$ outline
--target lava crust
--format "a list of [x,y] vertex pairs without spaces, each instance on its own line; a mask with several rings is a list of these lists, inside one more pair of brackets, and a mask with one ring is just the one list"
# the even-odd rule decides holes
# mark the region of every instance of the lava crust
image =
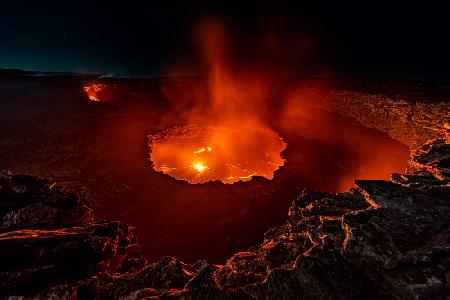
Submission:
[[[139,254],[133,228],[117,222],[92,223],[90,211],[76,195],[66,193],[49,181],[26,176],[20,176],[4,171],[0,174],[0,195],[3,218],[0,237],[1,282],[0,290],[3,295],[45,298],[90,298],[105,299],[116,298],[137,299],[208,298],[219,299],[242,298],[255,299],[310,298],[314,299],[335,298],[437,298],[449,294],[450,242],[450,205],[448,196],[450,192],[450,148],[448,127],[442,131],[447,137],[434,140],[417,149],[411,158],[408,173],[392,175],[392,180],[359,180],[348,192],[332,194],[304,190],[293,202],[289,210],[289,218],[283,225],[269,229],[260,245],[235,254],[222,265],[213,265],[204,260],[194,264],[186,264],[173,257],[164,257],[159,262],[148,264]],[[69,219],[61,217],[70,213],[74,216]]]
[[[337,106],[321,103],[316,105],[354,117],[366,125],[384,131],[408,144],[412,150],[407,171],[402,174],[393,173],[390,180],[357,180],[352,188],[342,193],[325,193],[304,189],[292,203],[285,223],[267,230],[260,244],[235,254],[223,264],[213,264],[201,259],[196,263],[186,263],[176,258],[167,256],[154,263],[147,262],[140,250],[134,228],[122,223],[93,221],[92,213],[84,198],[67,192],[49,180],[23,175],[14,175],[7,171],[0,171],[0,295],[4,298],[15,298],[126,299],[293,299],[361,299],[400,298],[433,299],[448,298],[450,294],[450,198],[450,127],[448,123],[449,102],[432,103],[404,101],[400,102],[385,98],[379,102],[364,93],[364,103],[356,104],[358,97],[349,97],[338,91],[328,91],[336,96]],[[428,113],[437,107],[441,110],[435,114]]]

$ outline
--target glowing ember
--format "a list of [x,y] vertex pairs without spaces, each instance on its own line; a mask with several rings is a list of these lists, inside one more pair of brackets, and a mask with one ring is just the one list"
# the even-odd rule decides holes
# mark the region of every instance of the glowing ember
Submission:
[[280,154],[287,146],[278,134],[268,129],[233,129],[222,127],[202,127],[191,125],[189,126],[172,128],[161,133],[149,136],[150,156],[154,169],[181,180],[185,180],[191,183],[204,183],[210,181],[219,180],[225,183],[233,183],[239,181],[248,181],[254,176],[261,176],[272,179],[276,170],[285,163]]
[[107,88],[107,85],[103,84],[92,84],[88,85],[83,87],[83,88],[86,93],[91,101],[101,101],[99,96],[98,93],[103,90]]
[[208,168],[202,163],[200,162],[196,162],[198,163],[194,163],[192,166],[193,168],[199,172],[203,172],[206,169]]

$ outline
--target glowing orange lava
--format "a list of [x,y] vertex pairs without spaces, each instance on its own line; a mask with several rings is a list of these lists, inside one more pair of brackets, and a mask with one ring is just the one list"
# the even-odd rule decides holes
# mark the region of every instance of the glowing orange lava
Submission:
[[[255,70],[247,70],[232,62],[231,51],[228,46],[226,31],[219,21],[210,18],[200,25],[196,37],[203,62],[204,71],[207,75],[206,88],[190,86],[182,92],[163,86],[162,90],[165,96],[173,101],[176,117],[168,115],[168,119],[176,119],[185,124],[208,124],[208,126],[200,126],[192,125],[172,128],[161,133],[150,136],[150,156],[154,169],[179,179],[194,183],[202,183],[219,180],[226,184],[241,181],[249,181],[254,175],[272,179],[276,170],[285,163],[280,153],[287,147],[278,134],[269,128],[264,119],[268,114],[266,103],[271,97],[272,90],[268,80],[264,79],[259,68]],[[186,104],[192,99],[193,105]]]
[[97,101],[95,102],[101,101],[101,100],[98,94],[101,91],[107,88],[107,85],[105,84],[91,84],[83,87],[83,89],[87,94],[90,100],[93,101]]
[[154,169],[181,180],[185,180],[191,183],[202,183],[219,180],[225,183],[231,183],[250,180],[254,176],[260,176],[272,179],[276,170],[285,163],[280,153],[285,149],[286,145],[278,134],[270,130],[237,128],[233,129],[222,127],[201,127],[194,125],[180,127],[176,127],[154,135],[149,136],[150,158]]
[[207,170],[207,166],[203,164],[205,163],[200,162],[197,162],[193,163],[192,167],[199,172],[203,172],[206,168]]

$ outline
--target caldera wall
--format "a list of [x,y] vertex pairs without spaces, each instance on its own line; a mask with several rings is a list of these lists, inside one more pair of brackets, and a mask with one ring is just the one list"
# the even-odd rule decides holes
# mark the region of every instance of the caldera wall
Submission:
[[328,111],[336,112],[344,116],[354,118],[364,126],[385,132],[391,137],[403,143],[408,146],[413,150],[425,143],[429,140],[441,137],[442,133],[441,129],[450,121],[450,101],[432,100],[428,101],[422,100],[393,99],[385,96],[351,91],[339,90],[317,89],[308,92],[308,96],[305,96],[301,89],[293,89],[288,92],[288,97],[297,99],[298,103],[308,105]]
[[[223,265],[214,265],[204,261],[189,265],[171,257],[162,258],[159,262],[148,264],[138,255],[134,230],[118,222],[91,223],[90,212],[76,196],[66,194],[49,181],[14,175],[6,172],[0,173],[0,206],[3,218],[0,239],[2,256],[0,295],[45,298],[53,297],[110,299],[114,298],[137,299],[148,297],[155,299],[191,298],[196,299],[290,299],[294,298],[309,299],[436,298],[449,296],[450,241],[450,185],[450,149],[447,126],[449,107],[446,102],[430,103],[407,100],[394,100],[368,94],[329,90],[319,92],[329,95],[326,101],[310,101],[308,104],[354,118],[366,126],[382,130],[415,150],[410,159],[410,168],[405,174],[393,174],[392,180],[357,180],[354,188],[344,193],[332,194],[304,190],[292,203],[285,223],[268,230],[261,244],[234,255]],[[63,222],[59,217],[74,211],[80,216]],[[55,211],[49,218],[48,211]]]

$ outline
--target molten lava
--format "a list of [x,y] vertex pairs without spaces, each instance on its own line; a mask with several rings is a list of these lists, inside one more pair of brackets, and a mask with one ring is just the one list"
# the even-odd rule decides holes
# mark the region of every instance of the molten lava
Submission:
[[195,170],[199,172],[203,172],[203,171],[208,168],[207,167],[203,162],[194,162],[192,166]]
[[84,91],[86,92],[88,96],[91,101],[97,101],[95,102],[101,101],[101,100],[98,94],[99,94],[99,92],[107,88],[107,85],[103,84],[91,84],[83,87]]
[[274,178],[274,173],[280,166],[284,165],[284,160],[280,154],[287,146],[278,134],[268,129],[233,129],[222,127],[201,127],[194,125],[181,127],[176,127],[154,135],[149,136],[150,158],[153,164],[154,169],[181,180],[185,180],[191,183],[202,183],[219,180],[225,183],[233,183],[239,181],[248,181],[254,176],[260,176],[270,179]]
[[[166,117],[168,120],[175,119],[181,122],[177,124],[209,124],[204,126],[195,125],[176,127],[150,137],[150,156],[154,169],[179,179],[194,183],[202,183],[219,180],[226,184],[241,181],[249,181],[254,176],[260,176],[270,179],[274,178],[274,172],[285,163],[280,153],[287,147],[281,137],[269,128],[263,117],[269,114],[265,109],[266,103],[271,97],[271,89],[259,71],[242,69],[232,62],[227,44],[226,30],[221,23],[211,19],[201,24],[197,37],[203,62],[204,71],[207,75],[205,88],[189,86],[186,92],[178,93],[162,87],[165,96],[173,100],[174,109],[179,115]],[[187,99],[194,99],[192,105],[186,105]]]

